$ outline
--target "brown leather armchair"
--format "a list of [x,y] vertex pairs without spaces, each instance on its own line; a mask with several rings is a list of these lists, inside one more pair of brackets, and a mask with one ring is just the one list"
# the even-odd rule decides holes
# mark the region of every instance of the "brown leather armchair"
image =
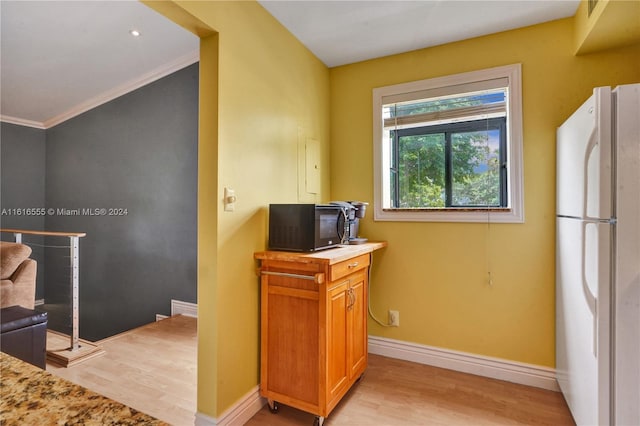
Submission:
[[36,284],[37,262],[29,257],[32,251],[30,247],[23,244],[8,242],[0,242],[0,307],[5,307],[19,305],[29,309],[34,309]]

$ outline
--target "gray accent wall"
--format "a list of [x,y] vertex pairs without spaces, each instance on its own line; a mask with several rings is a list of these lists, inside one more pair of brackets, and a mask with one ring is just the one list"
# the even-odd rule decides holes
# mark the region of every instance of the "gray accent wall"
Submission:
[[[27,215],[25,209],[42,209],[45,205],[45,174],[46,134],[45,130],[1,122],[0,127],[0,209],[2,213],[0,220],[0,227],[14,229],[43,230],[45,225],[45,215]],[[44,260],[43,237],[25,235],[22,239],[32,247],[31,258],[37,261],[38,269],[36,292],[36,299],[42,299],[44,295],[44,288],[45,266]],[[1,237],[2,241],[14,241],[14,235],[3,233]]]
[[[44,206],[56,212],[45,217],[44,228],[51,231],[86,232],[86,237],[80,239],[80,337],[92,342],[155,321],[155,314],[170,314],[170,299],[196,303],[197,247],[197,156],[198,114],[198,63],[177,72],[46,130],[46,141]],[[51,328],[65,332],[70,330],[69,311],[61,308],[69,298],[68,250],[48,246],[68,245],[68,239],[47,238],[45,299]]]

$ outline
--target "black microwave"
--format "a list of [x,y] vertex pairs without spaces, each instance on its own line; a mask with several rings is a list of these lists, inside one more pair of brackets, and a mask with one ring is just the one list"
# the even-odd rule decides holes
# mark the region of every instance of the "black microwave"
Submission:
[[345,211],[342,206],[327,204],[269,204],[269,240],[268,245],[270,250],[276,250],[310,252],[331,248],[343,243],[343,239],[345,235],[344,222]]

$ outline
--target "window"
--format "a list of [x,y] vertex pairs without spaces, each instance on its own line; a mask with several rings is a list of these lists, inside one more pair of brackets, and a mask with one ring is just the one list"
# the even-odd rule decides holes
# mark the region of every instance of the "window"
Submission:
[[374,220],[473,222],[523,222],[521,109],[520,90],[520,65],[512,65],[480,71],[374,89],[374,139],[375,183]]

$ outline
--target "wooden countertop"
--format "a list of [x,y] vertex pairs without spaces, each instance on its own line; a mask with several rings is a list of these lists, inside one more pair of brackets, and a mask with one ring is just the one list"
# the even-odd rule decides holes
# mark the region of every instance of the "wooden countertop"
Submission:
[[163,426],[168,424],[120,403],[56,376],[11,356],[0,352],[0,410],[3,426],[59,424],[109,425],[152,425]]
[[341,245],[337,247],[310,253],[278,251],[264,251],[254,253],[254,258],[260,260],[274,260],[295,262],[302,263],[315,263],[332,265],[352,258],[364,254],[370,253],[376,250],[381,249],[387,246],[387,242],[368,242],[363,244],[351,245]]

